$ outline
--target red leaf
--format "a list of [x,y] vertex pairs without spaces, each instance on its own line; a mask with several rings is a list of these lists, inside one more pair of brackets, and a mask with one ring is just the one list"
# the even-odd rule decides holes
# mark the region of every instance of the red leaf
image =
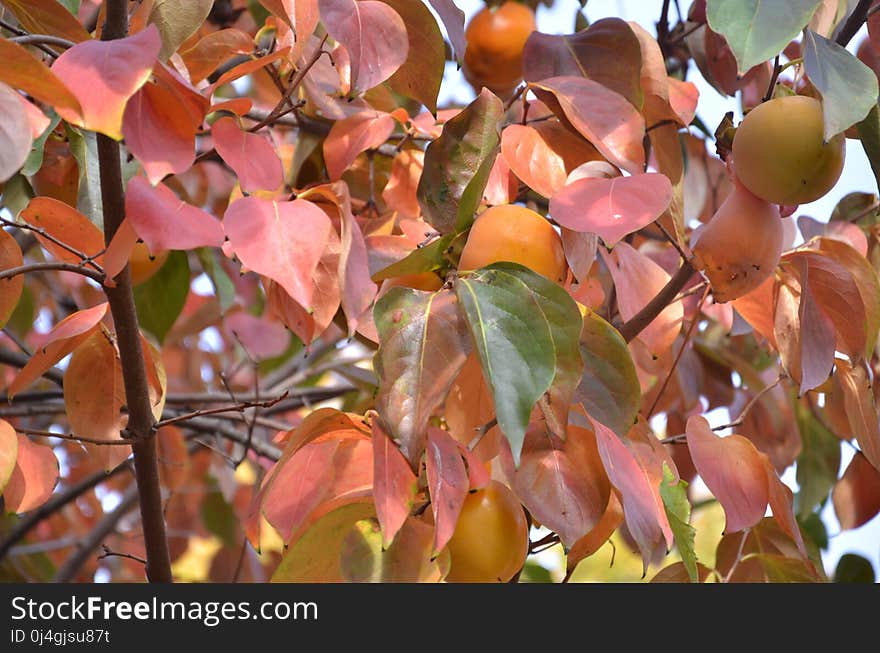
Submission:
[[225,117],[213,123],[211,131],[215,147],[218,153],[238,176],[241,190],[248,193],[259,190],[276,190],[283,182],[283,170],[281,162],[272,144],[262,136],[242,130],[235,118]]
[[107,311],[108,303],[104,302],[91,308],[78,311],[66,317],[54,326],[41,346],[37,348],[29,360],[9,386],[7,393],[10,399],[38,378],[46,371],[88,339],[97,328]]
[[29,117],[22,103],[20,94],[4,84],[0,82],[0,115],[4,116],[0,124],[0,182],[4,182],[14,175],[24,164],[30,151],[32,139]]
[[416,489],[416,477],[402,453],[374,419],[372,423],[373,465],[373,497],[383,537],[383,547],[388,547],[405,521],[412,506]]
[[867,459],[862,453],[857,452],[850,462],[844,474],[836,484],[832,492],[832,502],[842,530],[849,530],[858,528],[874,518],[880,510],[880,472]]
[[191,82],[195,84],[206,78],[211,73],[221,64],[236,54],[250,54],[254,49],[253,38],[245,32],[238,29],[229,28],[208,33],[189,49],[180,53],[189,74]]
[[208,109],[208,99],[197,92],[160,64],[155,69],[154,82],[146,84],[129,100],[124,113],[122,127],[127,147],[142,164],[151,183],[155,184],[170,174],[180,174],[192,166],[195,156],[195,133],[201,124]]
[[395,120],[387,113],[375,111],[367,111],[334,122],[323,144],[323,151],[328,173],[331,180],[338,180],[359,154],[368,149],[375,148],[385,142],[394,130]]
[[[84,215],[72,207],[58,200],[48,197],[37,197],[32,199],[20,215],[21,219],[33,226],[41,229],[51,236],[81,253],[94,259],[99,265],[103,264],[103,256],[98,254],[104,249],[104,237],[102,231]],[[79,264],[83,258],[39,234],[35,234],[41,245],[57,259],[68,263]]]
[[426,472],[434,521],[434,531],[433,550],[434,554],[442,550],[452,536],[469,488],[468,472],[463,461],[458,442],[453,439],[446,431],[435,427],[429,427],[428,432],[426,454]]
[[630,533],[642,552],[644,570],[660,548],[670,546],[674,539],[663,507],[655,500],[655,489],[645,471],[633,454],[616,434],[599,422],[590,417],[596,437],[599,454],[611,484],[616,488],[621,497],[626,524]]
[[768,505],[770,492],[764,458],[749,440],[739,435],[732,435],[722,438],[712,432],[706,419],[700,416],[693,416],[688,419],[686,428],[688,448],[697,471],[709,489],[722,505],[726,516],[725,533],[736,532],[755,525],[763,518]]
[[7,39],[0,39],[0,61],[4,61],[0,71],[0,81],[23,91],[37,100],[53,107],[64,118],[74,122],[81,118],[81,109],[78,100],[45,64],[30,53],[27,49]]
[[224,232],[222,224],[210,214],[181,200],[164,183],[153,187],[145,177],[136,176],[130,180],[127,187],[125,199],[126,217],[138,235],[153,253],[169,250],[186,250],[204,246],[211,247],[219,247],[224,242]]
[[312,280],[316,268],[322,256],[332,228],[331,221],[324,212],[313,203],[302,199],[280,202],[246,197],[233,202],[226,211],[223,222],[224,229],[232,248],[245,267],[272,279],[281,285],[290,296],[302,306],[308,309],[312,306],[314,287]]
[[0,420],[0,493],[3,492],[12,475],[15,468],[18,451],[18,437],[14,429],[9,423],[4,420]]
[[349,55],[351,68],[350,78],[353,92],[369,90],[389,78],[406,61],[409,44],[405,25],[399,15],[390,6],[375,0],[318,0],[322,22],[331,36],[346,49]]
[[32,103],[19,94],[18,97],[26,115],[30,129],[30,137],[35,140],[40,137],[49,126],[51,122],[49,118],[38,108]]
[[[24,284],[24,275],[16,275],[16,276],[0,281],[0,321],[0,326],[4,326],[15,310],[23,290]],[[0,272],[23,266],[23,256],[17,241],[5,229],[0,228]]]
[[466,47],[465,32],[465,16],[463,11],[455,5],[454,0],[428,0],[445,26],[456,59],[461,65]]
[[51,496],[59,477],[59,466],[58,461],[51,447],[38,444],[21,434],[16,434],[18,439],[18,447],[15,467],[4,490],[5,512],[19,514],[31,511],[46,502]]
[[82,108],[82,120],[75,123],[82,127],[99,132],[118,140],[123,139],[122,124],[127,102],[149,78],[161,46],[161,40],[158,30],[153,24],[143,30],[126,38],[109,41],[86,41],[78,44],[59,56],[51,69],[76,97]]
[[844,407],[850,427],[850,431],[859,444],[862,454],[876,469],[880,471],[880,426],[870,379],[863,365],[853,365],[844,359],[837,359],[834,373],[835,381],[839,381],[843,396]]
[[530,85],[538,97],[552,108],[557,105],[561,111],[555,112],[568,120],[574,128],[595,146],[609,161],[633,174],[642,172],[645,164],[643,141],[645,134],[645,121],[641,114],[621,95],[592,80],[576,77],[552,77]]
[[459,449],[466,463],[467,469],[469,486],[471,490],[483,489],[491,480],[491,475],[486,463],[463,443],[456,441]]
[[774,518],[781,529],[793,539],[802,555],[806,558],[807,552],[794,511],[793,502],[793,493],[781,480],[777,474],[769,458],[765,457],[765,466],[768,478],[769,504]]
[[550,213],[556,222],[565,227],[578,231],[597,233],[607,246],[611,247],[627,234],[632,233],[652,223],[666,211],[672,199],[672,186],[667,176],[657,173],[649,173],[608,179],[582,179],[568,185],[551,197]]
[[[631,318],[646,305],[666,284],[671,277],[660,266],[625,242],[619,242],[610,254],[606,254],[604,248],[600,250],[614,281],[621,318],[625,321]],[[652,354],[659,357],[671,347],[680,331],[684,312],[682,303],[678,301],[670,304],[639,334],[638,339],[644,343]]]
[[801,295],[798,309],[800,360],[800,390],[801,394],[822,384],[830,375],[834,363],[835,341],[834,322],[823,312],[810,284],[808,266],[804,264],[799,266],[801,270]]

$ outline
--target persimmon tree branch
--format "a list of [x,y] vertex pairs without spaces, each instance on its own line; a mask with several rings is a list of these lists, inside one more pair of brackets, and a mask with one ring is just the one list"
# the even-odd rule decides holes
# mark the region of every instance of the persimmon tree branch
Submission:
[[[39,44],[51,46],[56,46],[65,49],[73,47],[75,43],[66,39],[56,36],[40,34],[23,34],[25,35],[16,36],[8,39],[9,41],[14,42],[20,45],[34,45]],[[58,54],[52,53],[53,57]]]
[[7,269],[0,272],[0,280],[12,278],[19,275],[33,272],[50,271],[63,271],[76,273],[87,277],[99,283],[103,283],[105,275],[93,269],[83,266],[85,265],[56,261],[33,263]]
[[848,17],[841,30],[836,37],[835,42],[845,48],[866,21],[872,0],[859,0],[859,1],[852,13]]
[[669,281],[647,305],[635,315],[621,326],[619,330],[625,341],[630,342],[636,337],[670,304],[691,278],[695,271],[693,265],[688,261],[684,261],[678,270]]
[[[149,387],[133,293],[129,266],[127,265],[115,279],[116,287],[105,289],[116,330],[129,419],[126,434],[132,441],[137,487],[137,496],[142,520],[147,561],[146,572],[149,582],[171,582],[172,578],[160,489],[154,423],[149,395]],[[97,139],[105,242],[108,246],[125,216],[124,190],[118,141],[99,133]],[[125,38],[128,28],[128,2],[124,0],[109,0],[106,4],[106,21],[102,34],[102,41]]]

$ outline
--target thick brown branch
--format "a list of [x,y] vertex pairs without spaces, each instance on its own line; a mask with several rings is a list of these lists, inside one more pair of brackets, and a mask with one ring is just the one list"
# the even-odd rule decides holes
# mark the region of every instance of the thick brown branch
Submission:
[[639,312],[621,326],[619,330],[625,341],[630,342],[654,320],[672,301],[684,287],[690,279],[695,271],[691,263],[684,261],[676,273],[652,300]]
[[846,47],[850,41],[860,29],[865,22],[871,5],[873,0],[859,0],[857,5],[844,24],[837,36],[835,40],[837,44]]

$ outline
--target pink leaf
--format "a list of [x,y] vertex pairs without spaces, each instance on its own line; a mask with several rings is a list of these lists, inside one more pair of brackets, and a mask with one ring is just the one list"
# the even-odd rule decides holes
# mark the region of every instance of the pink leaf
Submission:
[[10,385],[7,392],[10,399],[16,394],[29,385],[55,364],[74,350],[92,334],[107,312],[108,303],[104,302],[91,308],[78,311],[66,317],[54,326],[41,346],[37,348],[29,360]]
[[352,164],[359,154],[368,149],[375,148],[385,142],[393,131],[395,122],[391,115],[376,111],[366,111],[334,122],[323,144],[324,157],[330,179],[335,180],[339,179],[344,171]]
[[655,491],[646,473],[633,454],[625,445],[622,440],[607,427],[590,417],[595,432],[599,454],[611,484],[615,487],[621,496],[626,524],[632,536],[642,552],[643,564],[645,569],[660,547],[671,545],[673,537],[665,512],[655,499]]
[[409,514],[416,490],[416,477],[400,450],[378,425],[378,421],[374,419],[372,423],[373,461],[373,477],[374,481],[373,494],[377,516],[381,527],[384,549],[389,546]]
[[131,179],[128,183],[125,200],[126,217],[145,244],[154,253],[167,250],[186,250],[204,246],[215,247],[222,245],[224,238],[223,226],[216,218],[204,211],[179,199],[168,187],[161,183],[153,187],[145,177],[138,176]]
[[551,106],[557,102],[562,113],[575,129],[595,146],[609,161],[633,174],[642,172],[645,164],[645,154],[643,144],[646,126],[643,116],[621,95],[592,80],[579,77],[562,76],[550,78],[531,85],[532,89],[540,99]]
[[398,13],[386,4],[375,0],[319,0],[319,8],[322,21],[330,35],[348,51],[351,68],[350,78],[353,92],[369,90],[391,77],[406,60],[409,46],[405,24]]
[[466,47],[465,32],[465,17],[464,12],[455,5],[454,0],[428,0],[445,26],[456,60],[461,64]]
[[434,540],[433,549],[435,554],[442,550],[452,536],[469,488],[468,473],[462,458],[458,443],[444,430],[434,427],[429,427],[428,432],[426,454],[426,472],[431,499],[431,505],[434,517]]
[[739,435],[732,435],[722,438],[712,432],[706,419],[696,414],[688,419],[686,429],[688,448],[697,472],[724,509],[726,517],[725,533],[736,532],[755,525],[764,517],[769,501],[770,491],[765,458],[749,440]]
[[51,496],[59,477],[59,467],[57,458],[50,447],[38,444],[21,434],[16,434],[18,439],[18,447],[16,463],[3,494],[6,512],[19,514],[31,511],[46,502]]
[[225,117],[213,123],[211,131],[215,147],[218,153],[238,176],[241,190],[248,193],[259,190],[276,190],[283,182],[283,167],[274,147],[265,137],[242,130],[235,118]]
[[597,233],[610,248],[622,238],[650,224],[662,215],[672,200],[672,185],[665,175],[656,172],[608,179],[582,179],[566,186],[552,197],[550,203],[550,213],[556,222],[565,227],[578,231]]
[[[610,254],[606,254],[604,248],[599,250],[605,260],[615,284],[621,318],[625,321],[631,318],[646,305],[666,284],[671,277],[660,266],[625,242],[619,242]],[[639,334],[638,339],[646,345],[651,353],[658,357],[672,346],[680,330],[683,317],[683,306],[681,301],[675,301],[668,306]]]
[[469,485],[471,490],[483,489],[491,480],[490,473],[482,459],[466,445],[456,440],[459,449],[466,463],[468,476]]
[[258,360],[273,358],[282,355],[287,349],[290,343],[290,335],[284,325],[275,320],[255,316],[245,311],[239,311],[224,316],[223,323],[224,331],[233,335],[244,347],[250,356]]
[[693,83],[689,82],[685,82],[672,77],[668,77],[668,84],[669,104],[673,112],[676,114],[683,125],[689,125],[693,120],[695,116],[699,97],[699,91]]
[[0,124],[0,182],[4,182],[15,174],[24,164],[30,151],[32,140],[30,122],[20,94],[3,83],[0,83],[0,115],[4,116]]
[[530,126],[513,124],[506,127],[502,132],[501,149],[502,156],[516,176],[538,193],[545,197],[550,197],[563,188],[568,175],[562,155],[553,150],[536,129]]
[[311,202],[300,199],[282,202],[264,200],[253,197],[246,197],[233,202],[225,213],[223,225],[232,248],[245,267],[270,278],[279,283],[292,298],[306,308],[311,308],[314,292],[313,275],[324,251],[332,226],[330,220],[324,212]]
[[51,69],[55,74],[76,97],[82,109],[82,119],[78,125],[104,134],[118,140],[123,139],[122,124],[127,102],[149,78],[161,46],[161,39],[156,25],[150,25],[145,29],[127,38],[110,41],[91,40],[79,43],[59,56]]
[[18,97],[27,117],[28,123],[30,127],[30,135],[33,140],[37,139],[48,127],[51,121],[39,108],[19,94],[15,94],[19,96]]

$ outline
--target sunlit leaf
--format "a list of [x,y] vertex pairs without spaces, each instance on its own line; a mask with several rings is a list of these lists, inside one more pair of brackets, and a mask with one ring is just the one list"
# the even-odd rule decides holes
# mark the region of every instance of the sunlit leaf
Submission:
[[5,84],[0,83],[0,113],[5,117],[0,124],[0,182],[5,182],[23,167],[31,150],[32,136],[28,116],[26,112],[19,93]]
[[67,39],[77,43],[92,38],[72,13],[64,7],[56,0],[9,0],[4,3],[28,32],[35,34],[46,34]]
[[167,60],[189,36],[196,32],[207,17],[213,6],[213,0],[154,0],[148,19],[149,23],[156,25],[162,38],[162,45],[158,57],[163,61]]
[[863,365],[854,365],[843,359],[836,359],[834,376],[842,392],[845,411],[850,427],[850,435],[856,439],[864,456],[876,469],[880,471],[880,424],[878,424],[877,410],[871,385],[871,381]]
[[0,59],[5,62],[0,72],[0,81],[25,92],[34,98],[51,106],[64,117],[76,120],[81,111],[80,105],[74,94],[65,86],[47,66],[22,46],[7,39],[0,39]]
[[0,493],[2,493],[10,479],[16,465],[16,461],[18,453],[18,437],[13,426],[4,420],[0,420]]
[[38,444],[23,434],[16,434],[18,440],[15,466],[4,489],[3,496],[6,513],[25,513],[37,508],[50,498],[59,478],[59,463],[51,447]]
[[101,253],[104,248],[104,237],[102,231],[97,227],[84,215],[69,205],[50,197],[35,197],[20,214],[22,220],[33,226],[44,230],[53,240],[38,234],[36,236],[42,246],[60,261],[76,264],[82,263],[82,258],[56,242],[60,242],[88,257],[93,257],[98,264],[104,262]]

